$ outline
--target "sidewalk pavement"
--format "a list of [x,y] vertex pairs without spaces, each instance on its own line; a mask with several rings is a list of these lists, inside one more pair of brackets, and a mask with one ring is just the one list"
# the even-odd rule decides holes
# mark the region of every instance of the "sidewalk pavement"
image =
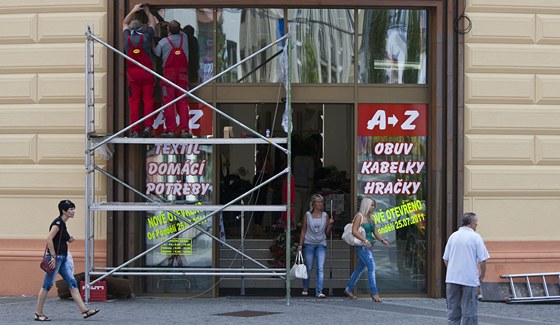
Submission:
[[[413,324],[417,325],[447,324],[445,299],[415,298],[384,298],[384,303],[374,303],[369,299],[364,298],[353,300],[343,297],[330,297],[326,299],[319,299],[312,297],[291,297],[288,305],[285,298],[273,297],[231,297],[209,298],[137,297],[128,299],[111,300],[106,302],[91,302],[88,307],[101,309],[98,314],[86,320],[82,319],[77,307],[71,300],[63,300],[56,298],[48,298],[45,307],[45,314],[52,318],[51,324],[77,324],[83,322],[102,324],[136,325],[173,324],[283,324],[322,324]],[[493,302],[479,302],[479,324],[560,324],[560,304],[509,304]],[[34,323],[33,318],[37,297],[0,297],[0,323],[13,325]]]

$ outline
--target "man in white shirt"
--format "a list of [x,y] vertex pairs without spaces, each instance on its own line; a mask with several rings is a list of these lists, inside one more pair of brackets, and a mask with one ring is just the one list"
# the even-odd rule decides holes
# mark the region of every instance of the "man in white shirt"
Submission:
[[446,295],[448,311],[448,325],[460,325],[463,318],[463,324],[478,324],[478,309],[477,290],[485,275],[486,269],[486,260],[490,258],[489,254],[482,238],[479,234],[475,232],[478,224],[478,219],[475,213],[468,212],[464,214],[461,219],[462,227],[450,236],[446,245],[443,257],[444,262],[447,267],[446,282]]

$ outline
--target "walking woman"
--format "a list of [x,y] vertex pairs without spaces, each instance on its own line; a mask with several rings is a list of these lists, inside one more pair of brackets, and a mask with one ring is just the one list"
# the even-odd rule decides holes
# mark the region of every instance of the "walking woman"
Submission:
[[[326,239],[331,230],[331,226],[334,220],[328,216],[324,209],[324,198],[319,194],[315,194],[311,196],[310,206],[310,210],[306,212],[302,225],[299,242],[298,251],[301,251],[303,246],[303,252],[304,260],[309,276],[315,262],[316,274],[316,298],[326,298],[326,295],[322,293],[324,273],[323,268],[325,260],[327,245]],[[308,293],[310,279],[308,278],[303,280],[303,290],[302,295],[307,297]]]
[[[379,234],[374,220],[372,214],[376,208],[376,202],[368,196],[362,199],[359,212],[354,216],[353,223],[352,232],[354,236],[362,241],[364,245],[355,247],[355,251],[358,257],[358,263],[348,282],[344,292],[350,299],[357,299],[353,293],[353,289],[363,271],[367,266],[368,272],[368,280],[370,288],[370,293],[371,297],[374,302],[382,302],[377,289],[375,277],[375,264],[372,252],[372,247],[376,238],[387,248],[389,243]],[[366,236],[365,237],[357,231],[361,225],[364,228]]]
[[34,317],[34,321],[50,321],[51,319],[44,314],[43,308],[48,292],[53,286],[57,272],[61,275],[66,282],[70,291],[72,298],[79,308],[83,319],[88,318],[99,312],[99,309],[88,309],[85,305],[81,297],[75,278],[74,278],[71,265],[67,262],[68,244],[73,242],[74,238],[70,236],[67,230],[66,223],[70,218],[74,218],[75,208],[75,204],[68,200],[63,200],[58,204],[59,216],[51,223],[47,240],[48,251],[47,256],[50,260],[51,265],[56,267],[53,273],[45,273],[43,284],[39,292],[38,297],[37,305]]

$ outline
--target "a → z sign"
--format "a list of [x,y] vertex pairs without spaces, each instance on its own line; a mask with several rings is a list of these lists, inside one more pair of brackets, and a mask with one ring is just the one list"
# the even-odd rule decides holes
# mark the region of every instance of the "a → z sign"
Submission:
[[[196,136],[204,136],[213,134],[212,123],[212,110],[201,103],[189,102],[189,128],[192,134]],[[164,119],[163,116],[163,112],[160,112],[156,118],[154,124],[154,128],[163,128]],[[177,124],[179,123],[178,116],[177,118]]]
[[427,136],[427,105],[423,104],[359,104],[358,109],[358,136]]

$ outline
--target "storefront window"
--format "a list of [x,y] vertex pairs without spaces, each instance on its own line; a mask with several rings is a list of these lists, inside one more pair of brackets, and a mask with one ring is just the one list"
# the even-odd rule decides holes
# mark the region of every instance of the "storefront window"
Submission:
[[289,9],[288,14],[288,22],[290,29],[295,35],[292,64],[292,82],[299,83],[354,83],[353,55],[354,51],[354,10],[350,9]]
[[[212,204],[212,146],[192,144],[185,145],[157,144],[148,151],[146,164],[147,172],[146,193],[161,202],[167,202],[175,204],[196,205]],[[145,258],[145,266],[152,267],[171,267],[208,268],[212,266],[212,238],[200,230],[193,227],[147,254]],[[212,217],[206,218],[209,212],[184,210],[178,211],[162,211],[153,213],[147,212],[145,220],[145,240],[146,250],[151,248],[188,227],[188,226],[200,220],[199,227],[207,232],[212,233],[213,220],[221,220]],[[184,276],[178,277],[154,276],[148,278],[147,284],[149,292],[180,293],[190,293],[204,291],[211,287],[211,277],[198,276],[192,277]]]
[[[241,9],[226,8],[217,10],[217,46],[218,72],[223,71],[273,42],[284,34],[284,18],[282,9],[257,9],[253,8]],[[280,72],[279,58],[282,51],[283,43],[279,43],[242,64],[222,77],[217,81],[231,83],[267,83],[280,82]]]
[[426,84],[426,71],[427,17],[427,10],[393,9],[389,10],[371,9],[361,9],[359,13],[359,24],[358,83],[404,84]]
[[[426,231],[427,227],[427,105],[407,104],[358,104],[358,143],[353,147],[353,115],[355,98],[350,95],[343,105],[338,96],[333,104],[321,96],[323,90],[335,92],[353,87],[315,87],[307,94],[301,84],[351,84],[355,82],[371,87],[386,88],[385,84],[427,84],[427,10],[391,9],[361,9],[183,8],[158,11],[165,21],[175,20],[194,28],[198,46],[197,56],[190,54],[190,59],[198,61],[197,76],[190,83],[204,82],[281,37],[289,30],[293,36],[291,43],[291,80],[298,98],[292,103],[292,153],[294,158],[298,144],[314,157],[313,191],[325,195],[327,212],[335,217],[333,239],[338,240],[344,226],[356,212],[351,209],[365,196],[375,198],[378,208],[374,214],[380,233],[392,244],[388,249],[377,243],[374,247],[378,285],[382,293],[426,293],[427,257]],[[265,152],[272,168],[269,176],[283,170],[287,164],[285,153],[270,146],[232,145],[207,146],[181,146],[181,153],[172,148],[154,147],[148,151],[146,162],[146,192],[161,202],[180,204],[225,204],[254,187],[258,152]],[[180,267],[209,268],[215,265],[231,265],[227,254],[213,256],[212,239],[199,229],[192,228],[145,256],[142,266],[176,268]],[[212,222],[220,222],[220,231],[213,233],[232,244],[248,239],[274,239],[285,233],[282,214],[278,212],[250,212],[228,211],[199,223],[200,228],[210,232],[219,227]],[[258,83],[280,83],[282,71],[281,62],[285,41],[279,43],[217,79],[218,83],[244,83],[252,91],[260,91]],[[238,103],[237,99],[218,104],[219,109],[264,135],[285,137],[278,113],[284,108],[278,96],[278,102],[255,103],[254,97]],[[144,217],[145,249],[151,248],[198,220],[204,219],[210,212],[200,211],[157,211]],[[146,291],[152,293],[201,293],[215,285],[211,276],[186,276],[176,277],[152,276],[146,278]],[[235,204],[261,204],[283,204],[283,179],[279,179]],[[253,137],[250,133],[220,116],[208,122],[219,130],[208,134],[238,138]],[[270,249],[267,265],[279,267],[269,243],[259,243],[257,250]],[[303,213],[298,213],[291,239],[298,237]],[[351,260],[344,258],[333,261],[341,268],[352,270]],[[368,292],[365,272],[357,286],[359,293]],[[212,159],[220,170],[215,172],[218,179],[212,179]],[[381,101],[396,102],[390,94]],[[357,157],[357,177],[352,173]],[[223,100],[212,96],[210,102]],[[221,282],[220,289],[229,288]],[[285,258],[284,250],[278,258]]]
[[[426,277],[427,253],[426,232],[429,218],[426,214],[427,190],[427,105],[401,104],[359,104],[358,153],[358,201],[364,197],[372,197],[378,204],[373,216],[380,234],[391,243],[388,248],[378,243],[374,246],[373,253],[376,265],[377,284],[381,291],[387,293],[417,293],[426,292]],[[368,289],[367,279],[364,275],[359,286],[365,293]]]
[[[357,57],[358,83],[407,84],[427,84],[427,11],[406,9],[358,9],[358,44]],[[196,67],[198,74],[191,83],[201,82],[209,79],[216,73],[223,71],[284,35],[287,31],[284,25],[284,10],[265,8],[226,8],[220,9],[203,8],[199,9],[162,9],[159,14],[167,21],[174,19],[180,22],[183,27],[189,25],[193,27],[198,49],[197,55],[190,54],[190,58],[199,61]],[[288,9],[288,24],[295,37],[292,50],[291,75],[293,83],[354,83],[354,9]],[[281,42],[216,80],[223,83],[275,83],[281,81],[280,57],[285,43]],[[216,17],[216,47],[213,38],[214,17]]]

